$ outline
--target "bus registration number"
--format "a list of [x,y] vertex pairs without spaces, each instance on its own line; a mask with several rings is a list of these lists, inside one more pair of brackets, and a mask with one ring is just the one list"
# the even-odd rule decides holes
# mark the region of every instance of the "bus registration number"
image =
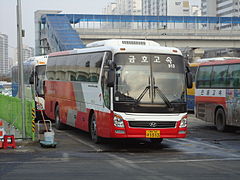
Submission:
[[160,130],[146,130],[146,138],[160,138]]

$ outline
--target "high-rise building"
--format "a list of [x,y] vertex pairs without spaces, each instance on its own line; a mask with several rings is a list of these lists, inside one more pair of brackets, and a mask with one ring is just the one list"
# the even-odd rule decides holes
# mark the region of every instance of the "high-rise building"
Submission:
[[[189,16],[190,14],[190,5],[188,0],[117,0],[113,3],[111,3],[107,5],[103,12],[106,14],[125,15],[142,15],[163,16]],[[159,23],[151,22],[153,23],[144,24],[144,27],[147,29],[170,28],[168,29],[175,28],[185,28],[186,25],[183,23],[179,24],[171,23]],[[136,22],[135,24],[131,23],[118,23],[118,26],[121,27],[138,28],[139,25]],[[116,25],[113,26],[116,27]]]
[[[202,0],[201,3],[202,15],[204,16],[208,16],[227,17],[240,17],[240,0]],[[237,48],[233,49],[229,49],[223,48],[221,49],[215,49],[206,51],[205,54],[206,57],[221,56],[239,56],[240,49]],[[221,23],[219,24],[203,24],[204,29],[205,28],[211,29],[230,30],[228,29],[234,30],[238,30],[240,25],[228,23],[227,24]]]
[[202,15],[205,16],[210,16],[227,17],[239,17],[240,15],[240,0],[202,0],[201,3],[202,11]]
[[192,5],[190,11],[190,15],[193,16],[201,16],[201,8],[197,5]]
[[[190,14],[190,5],[188,0],[142,0],[142,14],[144,15],[163,16],[189,16]],[[163,28],[169,28],[167,29],[179,28],[181,29],[185,27],[185,24],[183,23],[177,23],[179,24],[171,23],[149,23],[148,25],[149,27],[147,28],[158,28],[156,29]]]
[[[202,16],[216,16],[217,12],[216,10],[217,10],[216,6],[217,4],[217,0],[202,0],[201,2]],[[223,0],[226,1],[228,0]]]
[[8,53],[8,36],[5,34],[1,34],[0,32],[0,74],[4,74],[4,75],[8,73],[9,69]]
[[115,2],[110,2],[103,10],[103,14],[113,14],[114,11],[117,5],[117,3]]
[[26,45],[24,45],[23,48],[23,61],[27,60],[29,58],[34,56],[34,48],[32,47],[30,47]]
[[[112,2],[107,5],[103,10],[104,15],[105,14],[120,15],[142,15],[142,0],[117,0],[114,2]],[[108,23],[106,23],[105,27],[122,28],[130,28],[135,29],[133,28],[138,28],[138,24],[136,23],[123,22],[121,23],[114,23],[114,22],[110,24]]]
[[[202,15],[205,16],[209,16],[226,17],[240,17],[240,0],[202,0],[201,3]],[[238,25],[233,26],[232,27],[230,23],[227,24],[215,25],[216,28],[226,29],[237,28]]]
[[115,2],[111,2],[103,9],[103,13],[106,14],[123,15],[141,15],[142,13],[142,0],[116,0]]

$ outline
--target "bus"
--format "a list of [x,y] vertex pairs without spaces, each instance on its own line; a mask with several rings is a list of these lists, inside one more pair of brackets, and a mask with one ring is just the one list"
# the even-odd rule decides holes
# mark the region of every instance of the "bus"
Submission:
[[194,112],[195,104],[195,75],[197,70],[200,63],[214,61],[219,61],[231,59],[234,57],[213,57],[211,58],[206,58],[198,59],[194,62],[193,63],[189,63],[190,72],[192,73],[193,81],[193,83],[192,88],[188,88],[187,91],[187,108],[189,112]]
[[229,126],[240,126],[240,119],[239,121],[240,113],[240,58],[231,58],[233,59],[222,60],[218,60],[200,63],[196,77],[196,92],[195,96],[196,112],[196,117],[205,121],[211,123],[215,125],[218,131],[224,131]]
[[195,62],[197,63],[189,63],[189,67],[191,74],[192,72],[193,83],[192,88],[188,88],[187,91],[187,110],[193,112],[194,112],[195,100],[195,76],[199,63]]
[[57,129],[62,129],[66,124],[82,130],[89,132],[91,139],[96,143],[100,142],[102,138],[146,138],[155,143],[161,143],[163,138],[183,138],[186,136],[187,126],[186,87],[192,85],[191,74],[184,61],[180,49],[163,47],[156,42],[143,40],[111,39],[88,44],[86,48],[54,53],[50,54],[48,59],[46,72],[45,91],[46,114],[50,119],[55,120],[55,125]]
[[[35,104],[36,115],[36,119],[42,119],[42,115],[40,111],[44,112],[45,108],[45,104],[43,87],[43,83],[45,79],[46,61],[47,63],[48,56],[46,55],[44,56],[40,56],[32,57],[23,62],[23,71],[25,98],[29,100],[34,100]],[[18,66],[13,66],[12,71],[12,96],[15,97],[19,95],[19,71]]]

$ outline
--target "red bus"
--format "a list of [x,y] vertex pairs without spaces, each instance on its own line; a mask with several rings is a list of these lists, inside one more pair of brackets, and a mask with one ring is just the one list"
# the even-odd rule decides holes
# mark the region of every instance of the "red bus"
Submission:
[[187,70],[180,49],[163,47],[153,41],[135,40],[106,40],[89,44],[86,48],[50,54],[47,65],[45,87],[46,114],[50,118],[55,120],[56,128],[61,129],[66,124],[80,129],[89,132],[94,142],[99,142],[101,137],[108,138],[149,138],[151,142],[159,143],[165,138],[182,138],[186,137],[187,123],[186,94],[186,87],[192,85],[191,74]]
[[196,79],[195,104],[196,102],[196,117],[197,117],[207,122],[214,123],[218,131],[225,131],[227,126],[240,126],[240,71],[240,59],[236,58],[231,58],[233,59],[211,61],[200,64],[197,72]]

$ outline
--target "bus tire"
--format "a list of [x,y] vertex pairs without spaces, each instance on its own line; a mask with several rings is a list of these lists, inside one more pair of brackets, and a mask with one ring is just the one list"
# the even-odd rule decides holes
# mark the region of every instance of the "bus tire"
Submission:
[[153,144],[161,144],[163,140],[163,138],[150,138],[150,142]]
[[219,108],[216,113],[215,118],[215,123],[217,130],[222,132],[226,130],[226,118],[224,110],[221,108]]
[[90,121],[89,130],[91,138],[94,143],[100,143],[101,139],[97,134],[97,126],[95,114],[93,113],[90,118]]
[[59,106],[57,106],[55,110],[55,125],[56,129],[61,130],[65,129],[65,125],[62,123],[61,123],[60,119],[59,110]]

